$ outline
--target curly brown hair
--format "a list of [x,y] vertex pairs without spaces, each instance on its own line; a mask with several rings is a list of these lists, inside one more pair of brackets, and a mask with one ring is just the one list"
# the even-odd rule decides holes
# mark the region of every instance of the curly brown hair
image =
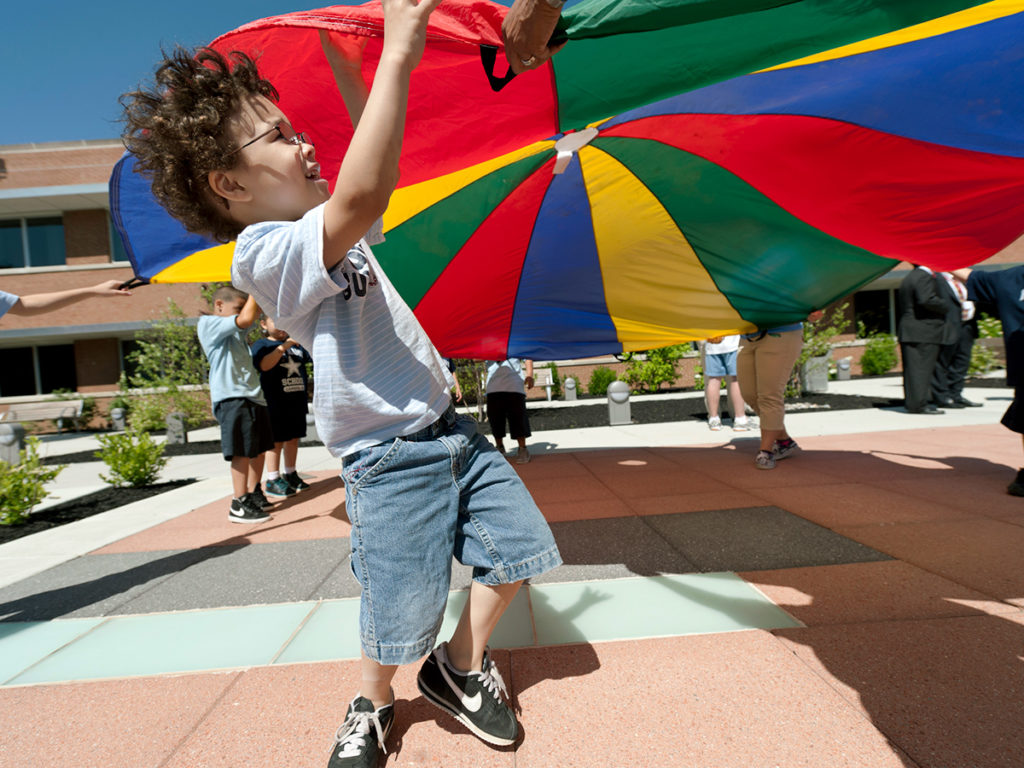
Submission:
[[209,186],[208,175],[211,171],[232,169],[240,162],[227,137],[228,121],[247,97],[261,95],[276,101],[279,95],[269,81],[259,76],[255,61],[244,53],[235,51],[226,56],[210,48],[199,48],[194,52],[179,46],[157,66],[152,88],[141,87],[120,97],[125,127],[122,136],[125,146],[135,156],[137,169],[151,181],[153,194],[160,204],[191,232],[209,235],[219,242],[228,242],[236,237],[243,227],[227,215],[227,204]]

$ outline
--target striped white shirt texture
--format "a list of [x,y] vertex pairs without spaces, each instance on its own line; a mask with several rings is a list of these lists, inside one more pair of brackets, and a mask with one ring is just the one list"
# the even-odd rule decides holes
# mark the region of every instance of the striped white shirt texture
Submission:
[[328,273],[323,264],[323,206],[315,207],[297,222],[265,222],[248,227],[238,236],[232,268],[232,282],[237,288],[251,293],[276,324],[309,351],[314,361],[314,412],[318,434],[334,456],[341,457],[373,445],[415,432],[439,419],[448,406],[453,382],[439,354],[404,300],[400,297],[373,256],[365,238],[351,247],[346,257]]
[[7,313],[19,300],[19,296],[0,290],[0,317]]

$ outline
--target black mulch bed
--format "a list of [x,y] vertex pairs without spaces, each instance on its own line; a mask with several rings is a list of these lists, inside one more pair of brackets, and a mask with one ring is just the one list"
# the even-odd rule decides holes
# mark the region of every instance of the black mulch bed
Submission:
[[196,482],[192,478],[166,482],[143,487],[107,488],[54,506],[32,514],[28,522],[18,525],[0,525],[0,544],[28,535],[59,526],[157,495]]

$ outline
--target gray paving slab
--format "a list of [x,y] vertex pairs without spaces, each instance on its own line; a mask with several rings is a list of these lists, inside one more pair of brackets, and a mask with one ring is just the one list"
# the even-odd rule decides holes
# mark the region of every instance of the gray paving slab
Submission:
[[765,506],[735,509],[705,511],[647,517],[643,519],[695,563],[698,570],[707,572],[763,570],[890,560],[889,556],[777,507]]
[[227,550],[204,558],[115,609],[115,614],[131,614],[305,601],[311,599],[325,579],[343,563],[347,566],[349,548],[337,539],[250,544],[234,547],[210,547],[203,550]]
[[229,547],[192,550],[122,553],[78,557],[0,589],[0,621],[41,621],[59,618],[92,617],[108,615],[200,561],[226,554]]
[[666,573],[690,573],[701,570],[660,533],[645,523],[643,519],[634,517],[615,518],[553,523],[551,528],[559,547],[564,565],[533,580],[533,584],[658,575]]

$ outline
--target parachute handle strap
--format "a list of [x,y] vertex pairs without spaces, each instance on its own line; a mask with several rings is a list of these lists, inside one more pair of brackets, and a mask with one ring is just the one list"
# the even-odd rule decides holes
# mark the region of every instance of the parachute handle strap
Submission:
[[496,76],[494,70],[496,65],[498,49],[496,46],[484,45],[480,45],[480,55],[484,70],[489,82],[490,86],[494,92],[498,92],[504,88],[516,75],[510,67],[503,77]]
[[150,284],[150,280],[136,276],[118,286],[119,290],[128,290],[145,285]]

